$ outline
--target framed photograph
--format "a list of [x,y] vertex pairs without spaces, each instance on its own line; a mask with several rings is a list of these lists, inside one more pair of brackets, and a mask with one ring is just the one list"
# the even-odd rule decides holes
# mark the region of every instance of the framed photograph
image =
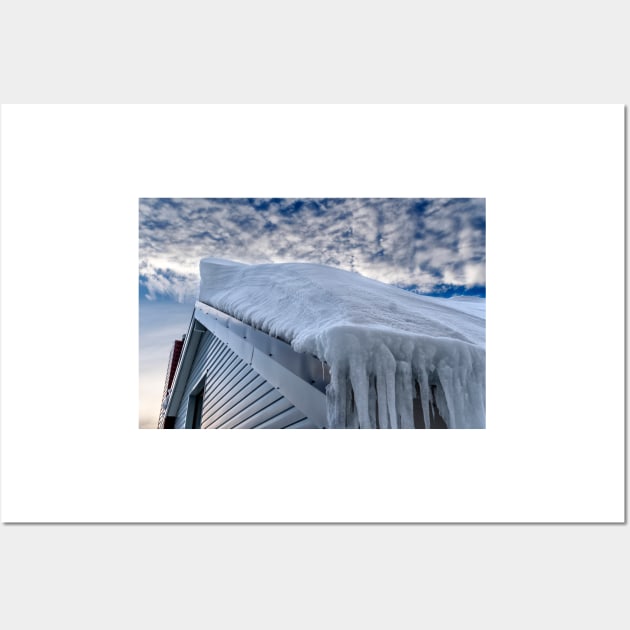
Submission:
[[[15,106],[2,107],[2,518],[4,522],[585,523],[624,521],[624,106]],[[466,428],[469,419],[482,430],[186,431],[138,430],[139,425],[202,427],[245,422],[260,414],[251,424],[286,420],[335,428]],[[246,403],[218,398],[252,366],[267,388],[250,412],[212,415],[222,405]],[[208,363],[194,379],[196,348],[214,342],[215,370]],[[169,354],[177,338],[182,342],[171,385],[168,381]],[[412,321],[411,311],[418,305],[450,304]],[[152,371],[159,384],[150,404],[145,377]]]
[[485,203],[483,199],[332,199],[141,199],[140,204],[140,427],[166,429],[249,428],[282,429],[430,429],[485,428]]

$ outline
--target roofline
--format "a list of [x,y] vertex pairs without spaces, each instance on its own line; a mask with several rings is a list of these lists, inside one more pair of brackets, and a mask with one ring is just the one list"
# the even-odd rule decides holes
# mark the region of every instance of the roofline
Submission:
[[201,338],[203,331],[196,327],[196,320],[194,311],[193,313],[184,344],[180,354],[178,365],[172,381],[171,391],[167,405],[165,417],[172,415],[171,410],[177,411],[184,391],[187,378],[191,370],[195,354]]

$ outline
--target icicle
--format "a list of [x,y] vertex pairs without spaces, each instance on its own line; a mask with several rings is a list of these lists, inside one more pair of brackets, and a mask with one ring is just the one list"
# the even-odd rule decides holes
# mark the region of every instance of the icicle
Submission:
[[421,401],[425,426],[426,429],[430,429],[430,407],[431,393],[428,381],[428,377],[426,369],[422,369],[417,376],[417,381],[420,388]]
[[397,428],[395,388],[395,381],[396,363],[392,354],[384,344],[379,343],[373,352],[371,357],[371,361],[375,366],[379,424],[380,428]]
[[359,427],[362,429],[376,428],[371,424],[369,409],[369,376],[367,372],[367,368],[364,362],[357,360],[350,367],[350,379],[352,390],[354,393],[354,398]]
[[322,337],[325,358],[330,366],[332,382],[329,390],[330,426],[354,428],[415,428],[414,411],[415,388],[417,384],[425,429],[435,427],[438,419],[431,420],[432,412],[438,413],[448,428],[482,428],[485,424],[485,351],[470,344],[428,337],[412,338],[405,336],[384,337],[368,329],[349,329],[344,327],[333,331],[331,337]]
[[396,373],[395,361],[392,356],[392,364],[390,368],[386,370],[386,382],[387,402],[390,427],[393,429],[401,428],[398,420],[395,379]]
[[356,429],[360,428],[359,420],[359,416],[356,403],[357,397],[352,387],[351,381],[348,381],[346,387],[346,428],[351,429]]
[[414,429],[413,406],[412,375],[411,365],[405,361],[398,361],[396,368],[396,405],[399,418],[399,427],[405,429]]
[[347,378],[345,374],[340,374],[340,367],[333,365],[331,368],[331,381],[327,389],[327,416],[329,428],[345,428],[346,422]]
[[378,416],[378,428],[383,429],[389,428],[387,406],[387,401],[386,384],[380,374],[377,374],[376,379],[376,387],[377,397],[376,397]]
[[376,428],[377,424],[376,417],[377,417],[376,394],[376,382],[374,374],[370,374],[369,377],[368,404],[369,418],[371,427]]
[[434,372],[430,380],[430,384],[435,387],[435,401],[440,414],[449,428],[458,428],[457,423],[457,416],[454,412],[454,407],[452,393],[454,391],[452,369],[444,361],[439,366]]

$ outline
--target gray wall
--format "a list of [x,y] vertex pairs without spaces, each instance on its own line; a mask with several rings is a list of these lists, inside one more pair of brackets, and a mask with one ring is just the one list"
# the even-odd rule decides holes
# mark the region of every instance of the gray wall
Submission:
[[194,400],[191,396],[205,376],[202,413],[202,428],[319,428],[312,422],[274,387],[211,332],[205,331],[196,352],[192,367],[181,402],[178,409],[175,429],[186,429],[189,401]]

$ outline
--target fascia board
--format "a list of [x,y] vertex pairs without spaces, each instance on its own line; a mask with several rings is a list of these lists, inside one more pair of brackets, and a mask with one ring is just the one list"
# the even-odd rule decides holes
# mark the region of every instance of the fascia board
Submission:
[[[198,302],[196,306],[195,317],[201,324],[227,345],[243,360],[250,365],[296,407],[321,426],[326,426],[326,396],[322,391],[305,380],[311,375],[305,372],[302,378],[274,359],[273,354],[274,346],[287,345],[286,343],[272,338],[268,335],[213,308]],[[289,347],[284,351],[298,354]],[[314,363],[321,363],[316,359]],[[255,339],[254,343],[249,339]]]
[[184,344],[179,360],[177,369],[173,379],[173,383],[166,411],[166,416],[174,415],[178,408],[185,388],[187,379],[193,364],[194,357],[202,335],[202,332],[196,329],[195,324],[197,320],[193,311],[193,313]]

